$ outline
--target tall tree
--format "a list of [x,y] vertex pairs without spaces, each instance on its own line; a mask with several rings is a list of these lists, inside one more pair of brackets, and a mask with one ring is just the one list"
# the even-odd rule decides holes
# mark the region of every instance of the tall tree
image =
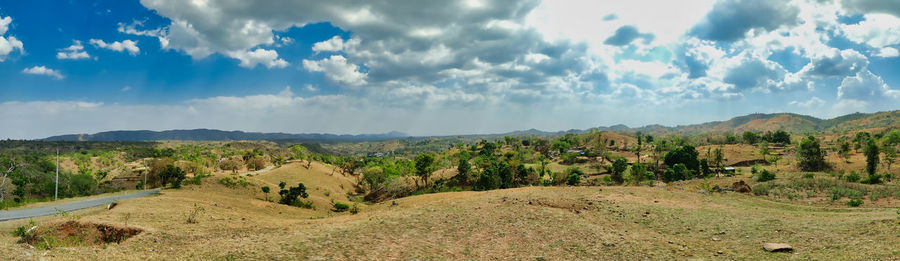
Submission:
[[873,139],[870,139],[866,142],[866,146],[864,150],[864,153],[866,157],[866,170],[870,177],[876,176],[877,167],[879,160],[879,149],[878,147]]
[[426,188],[428,185],[428,179],[432,172],[432,167],[435,158],[433,154],[425,153],[426,154],[421,154],[416,157],[415,161],[416,175],[422,179]]
[[762,141],[760,144],[759,152],[763,160],[763,161],[767,161],[767,157],[769,154],[769,143],[766,141]]
[[798,149],[797,155],[799,168],[804,171],[818,171],[824,169],[827,165],[824,159],[824,153],[821,149],[818,141],[815,137],[810,135],[802,140]]

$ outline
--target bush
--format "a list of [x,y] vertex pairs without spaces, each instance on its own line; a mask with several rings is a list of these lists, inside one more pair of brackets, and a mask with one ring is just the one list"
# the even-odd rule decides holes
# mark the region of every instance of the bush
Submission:
[[860,176],[857,172],[853,171],[850,174],[845,177],[848,182],[857,182],[859,181],[861,177]]
[[611,177],[613,181],[614,181],[618,184],[622,184],[624,181],[623,174],[627,168],[628,167],[626,159],[620,157],[613,162],[612,169],[612,173]]
[[576,167],[571,167],[566,170],[567,174],[566,180],[566,184],[570,186],[576,186],[580,184],[581,182],[581,178],[584,174],[584,173],[580,168]]
[[336,201],[333,205],[333,211],[336,212],[342,212],[346,211],[350,209],[350,207],[348,204],[337,202]]
[[760,168],[759,164],[754,164],[751,168],[751,174],[755,175],[759,172]]
[[878,184],[882,183],[881,179],[881,175],[877,174],[871,174],[870,176],[865,179],[861,181],[861,183],[868,184]]
[[811,179],[815,177],[815,174],[813,173],[805,173],[803,176],[803,178]]
[[233,189],[239,187],[246,187],[251,185],[253,184],[249,182],[243,177],[226,177],[219,180],[219,183],[224,185],[229,188]]
[[857,207],[863,204],[863,201],[860,199],[855,199],[848,201],[847,205],[853,207]]
[[759,175],[757,179],[757,182],[764,182],[768,181],[776,179],[775,178],[775,174],[766,170],[762,170]]
[[565,153],[560,156],[561,162],[562,164],[569,165],[574,164],[576,163],[578,154],[576,153]]
[[357,214],[359,211],[358,204],[356,203],[354,203],[352,207],[349,210],[350,213],[353,214]]

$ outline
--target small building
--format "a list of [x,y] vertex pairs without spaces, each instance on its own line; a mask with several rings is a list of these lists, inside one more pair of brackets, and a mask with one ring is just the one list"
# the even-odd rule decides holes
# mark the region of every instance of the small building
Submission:
[[726,167],[723,169],[723,173],[726,174],[734,175],[736,172],[735,168],[733,167]]

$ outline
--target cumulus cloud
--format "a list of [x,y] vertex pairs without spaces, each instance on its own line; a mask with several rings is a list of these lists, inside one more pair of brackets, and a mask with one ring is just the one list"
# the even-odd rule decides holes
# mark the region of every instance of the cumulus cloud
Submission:
[[868,70],[857,72],[855,76],[845,78],[842,82],[838,89],[838,98],[841,99],[857,100],[862,101],[877,101],[890,98],[895,99],[900,99],[900,91],[891,89],[888,86],[881,77],[874,74]]
[[278,58],[278,53],[273,50],[267,50],[261,48],[251,51],[236,51],[228,52],[227,55],[240,60],[240,67],[253,68],[258,64],[262,64],[268,68],[283,68],[289,65],[285,60]]
[[43,75],[52,77],[60,80],[64,78],[64,76],[57,70],[45,67],[46,66],[32,66],[34,67],[27,68],[22,71],[22,72],[26,74],[37,75]]
[[365,84],[367,75],[366,73],[361,73],[358,66],[354,64],[350,64],[345,57],[338,55],[333,55],[331,57],[316,61],[308,60],[303,60],[303,66],[306,70],[314,72],[321,72],[325,73],[326,77],[332,81],[335,82],[352,86],[359,86]]
[[744,38],[745,34],[751,30],[756,29],[773,30],[785,25],[795,25],[798,21],[797,16],[800,10],[784,1],[778,0],[723,0],[718,2],[702,22],[692,29],[690,33],[702,39],[709,40],[732,42]]
[[85,59],[89,59],[90,55],[85,51],[84,52],[84,47],[80,41],[74,40],[72,45],[66,48],[60,49],[57,53],[56,58],[61,60],[68,59],[72,60]]
[[98,39],[90,39],[89,43],[93,45],[98,48],[106,49],[118,52],[123,52],[127,51],[130,55],[134,56],[140,53],[140,49],[137,45],[137,41],[127,40],[121,41],[115,41],[111,43],[106,43],[105,41]]
[[900,19],[896,16],[884,14],[866,14],[863,21],[856,24],[844,25],[840,26],[845,37],[854,42],[867,45],[873,48],[880,49],[888,46],[900,44]]
[[25,51],[24,50],[23,43],[14,36],[4,36],[7,32],[12,21],[12,17],[4,17],[0,16],[0,62],[2,62],[6,59],[9,54],[17,50],[21,53]]
[[898,49],[890,47],[886,47],[878,50],[878,52],[874,55],[879,57],[886,58],[891,58],[900,56],[900,51],[898,51]]
[[339,36],[334,36],[328,40],[316,43],[313,45],[312,50],[316,52],[332,52],[341,51],[343,48],[343,39]]

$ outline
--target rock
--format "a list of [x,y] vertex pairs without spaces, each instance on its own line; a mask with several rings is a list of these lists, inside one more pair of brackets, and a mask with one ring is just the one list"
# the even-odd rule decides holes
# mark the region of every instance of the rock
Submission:
[[734,191],[742,193],[750,193],[752,192],[752,188],[742,180],[739,181],[732,184],[732,189],[733,187]]
[[107,210],[110,210],[118,205],[118,203],[117,202],[113,202],[109,204],[107,208]]
[[714,237],[713,236],[712,241],[719,241],[720,239],[716,237]]
[[724,252],[720,250],[721,251],[717,251],[717,255],[721,255],[725,253]]
[[607,247],[611,247],[615,246],[615,244],[610,242],[603,242],[603,245]]
[[708,193],[706,190],[702,190],[698,191],[698,193],[703,194],[704,194],[704,195]]
[[762,246],[766,251],[773,252],[789,252],[793,251],[793,249],[790,245],[782,243],[766,243]]

